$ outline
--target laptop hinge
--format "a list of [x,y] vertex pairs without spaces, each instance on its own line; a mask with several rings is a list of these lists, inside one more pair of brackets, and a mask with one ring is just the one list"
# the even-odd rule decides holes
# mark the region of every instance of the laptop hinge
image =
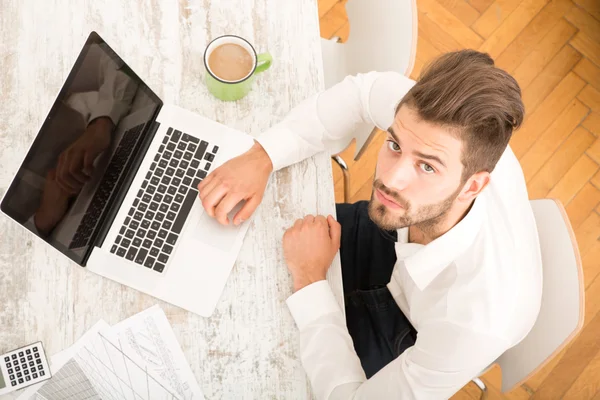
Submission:
[[95,247],[101,247],[123,202],[154,137],[161,124],[155,120],[161,107],[158,107],[151,123],[145,128],[146,134],[142,133],[142,138],[134,150],[132,151],[135,155],[124,167],[125,174],[122,182],[117,186],[117,191],[108,202],[102,216],[98,226],[91,236],[89,248],[83,258],[82,265],[85,266],[92,252]]

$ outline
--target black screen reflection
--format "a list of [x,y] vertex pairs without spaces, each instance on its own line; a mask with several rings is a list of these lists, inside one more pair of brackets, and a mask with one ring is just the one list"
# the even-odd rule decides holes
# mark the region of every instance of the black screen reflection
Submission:
[[75,260],[82,258],[90,243],[90,239],[97,226],[98,221],[124,172],[124,168],[134,155],[134,150],[142,138],[145,126],[150,124],[161,102],[136,75],[132,73],[114,52],[98,37],[98,42],[88,40],[74,68],[20,169],[2,204],[2,210]]

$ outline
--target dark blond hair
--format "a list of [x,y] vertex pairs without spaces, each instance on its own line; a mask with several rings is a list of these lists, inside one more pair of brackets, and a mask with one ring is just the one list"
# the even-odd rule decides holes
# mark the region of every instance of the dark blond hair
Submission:
[[464,181],[474,174],[481,171],[492,172],[508,144],[513,131],[519,128],[523,121],[524,111],[520,87],[514,78],[506,72],[494,66],[494,62],[488,54],[470,50],[463,50],[442,55],[431,63],[424,71],[417,82],[404,97],[398,106],[396,113],[403,104],[416,111],[422,120],[448,129],[463,140],[463,149],[461,157],[464,168],[462,176]]

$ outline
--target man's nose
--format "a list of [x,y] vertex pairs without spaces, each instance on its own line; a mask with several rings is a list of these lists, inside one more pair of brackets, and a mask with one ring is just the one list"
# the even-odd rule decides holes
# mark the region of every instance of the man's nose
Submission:
[[381,174],[379,178],[386,187],[399,192],[407,188],[415,177],[415,171],[410,160],[406,157],[402,157],[388,169]]

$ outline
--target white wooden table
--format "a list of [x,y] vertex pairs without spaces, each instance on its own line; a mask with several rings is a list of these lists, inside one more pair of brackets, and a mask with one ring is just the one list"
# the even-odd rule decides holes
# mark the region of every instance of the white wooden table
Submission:
[[[0,173],[0,195],[4,193],[90,31],[95,29],[159,95],[166,102],[174,103],[256,136],[284,117],[293,106],[323,87],[317,6],[315,0],[182,0],[127,1],[115,0],[3,0],[0,4]],[[256,214],[237,262],[213,317],[205,319],[88,272],[72,263],[4,216],[0,216],[0,353],[42,339],[50,356],[69,346],[97,321],[102,318],[112,325],[158,302],[166,312],[187,359],[207,399],[303,399],[312,397],[309,384],[299,360],[299,336],[284,301],[291,293],[291,282],[284,261],[281,245],[283,232],[295,219],[310,213],[335,213],[330,161],[327,155],[321,154],[275,175]],[[202,52],[212,38],[227,33],[241,35],[254,44],[258,52],[269,50],[275,59],[271,69],[259,77],[250,95],[237,103],[224,103],[212,98],[203,84]],[[341,277],[337,256],[328,278],[341,302]]]

